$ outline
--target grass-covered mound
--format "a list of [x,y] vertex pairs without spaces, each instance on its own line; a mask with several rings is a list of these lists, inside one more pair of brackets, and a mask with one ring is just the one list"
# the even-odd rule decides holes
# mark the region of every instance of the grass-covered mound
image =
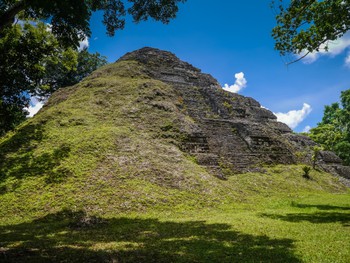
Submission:
[[194,158],[180,150],[180,145],[193,121],[185,112],[182,99],[176,96],[173,87],[144,75],[143,65],[130,61],[122,61],[99,70],[76,86],[59,91],[50,98],[48,104],[38,115],[24,123],[13,132],[0,139],[0,261],[11,262],[303,262],[349,262],[350,256],[347,246],[350,242],[349,220],[350,214],[350,198],[348,190],[329,174],[312,170],[309,179],[303,178],[303,166],[286,166],[266,167],[264,173],[233,174],[225,181],[216,178],[199,165]]
[[1,202],[0,217],[7,217],[8,213],[14,213],[18,215],[43,215],[74,207],[104,214],[126,211],[141,211],[155,205],[174,206],[179,205],[179,201],[189,204],[218,202],[220,181],[215,180],[189,156],[182,152],[178,147],[187,124],[191,126],[191,119],[179,111],[175,104],[180,103],[173,90],[170,86],[142,75],[140,66],[132,62],[121,62],[102,69],[78,85],[58,92],[50,100],[47,106],[36,116],[26,122],[15,131],[1,139],[0,149],[1,161],[0,170],[1,174],[0,181]]

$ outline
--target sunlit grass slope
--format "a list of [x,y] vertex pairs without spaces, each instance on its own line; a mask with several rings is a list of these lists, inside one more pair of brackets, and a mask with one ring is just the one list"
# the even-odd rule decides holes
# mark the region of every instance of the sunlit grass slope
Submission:
[[61,90],[51,97],[48,104],[38,115],[24,123],[13,132],[0,139],[0,261],[9,262],[350,262],[350,227],[350,193],[335,177],[320,171],[312,171],[310,180],[303,178],[302,166],[287,166],[265,167],[266,172],[231,175],[226,181],[219,180],[197,164],[195,159],[180,150],[180,145],[193,121],[186,113],[186,108],[182,99],[171,86],[144,75],[142,65],[129,61],[123,61],[100,69],[76,86]]

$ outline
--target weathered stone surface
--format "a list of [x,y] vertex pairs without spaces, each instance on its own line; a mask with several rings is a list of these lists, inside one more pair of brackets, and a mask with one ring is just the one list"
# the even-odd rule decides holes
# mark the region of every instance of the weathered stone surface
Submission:
[[335,168],[338,174],[343,177],[349,179],[350,179],[350,167],[348,166],[338,165],[336,166],[335,167]]
[[342,160],[333,152],[329,151],[322,151],[319,153],[319,157],[324,163],[329,164],[342,164]]
[[[180,60],[172,53],[152,48],[144,48],[124,55],[119,61],[128,60],[133,60],[145,65],[144,73],[150,77],[166,83],[173,87],[181,101],[178,110],[183,112],[192,118],[194,122],[191,129],[184,130],[185,138],[181,147],[185,151],[196,157],[199,164],[207,167],[209,171],[214,171],[218,177],[223,178],[221,171],[223,167],[228,167],[235,172],[247,172],[260,167],[264,164],[287,164],[302,163],[311,164],[312,148],[316,145],[309,137],[293,134],[288,126],[278,121],[275,115],[270,111],[264,108],[254,99],[225,91],[221,87],[219,83],[211,76],[203,73],[198,69],[187,63]],[[340,160],[332,153],[325,152],[321,154],[323,165],[338,164]],[[332,170],[333,172],[343,176],[349,172],[346,167]]]

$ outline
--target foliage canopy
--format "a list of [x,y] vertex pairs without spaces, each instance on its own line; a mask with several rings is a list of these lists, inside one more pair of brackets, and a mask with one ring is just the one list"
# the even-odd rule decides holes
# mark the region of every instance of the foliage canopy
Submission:
[[292,0],[294,1],[272,0],[272,6],[277,12],[276,18],[277,24],[273,29],[272,35],[275,40],[275,49],[279,51],[282,56],[292,54],[302,55],[300,59],[313,52],[323,49],[328,50],[328,42],[335,40],[344,35],[350,28],[350,0],[329,0],[325,1],[313,0]]
[[83,1],[69,0],[52,0],[48,1],[44,0],[5,0],[0,2],[0,32],[6,27],[10,25],[14,22],[16,17],[46,21],[52,25],[52,31],[61,43],[77,46],[79,41],[92,34],[88,23],[93,12],[100,11],[104,12],[103,19],[103,23],[105,24],[108,35],[113,36],[115,31],[119,29],[123,29],[125,25],[125,17],[128,12],[136,23],[151,18],[164,23],[168,23],[170,19],[175,18],[178,8],[178,4],[187,0],[87,0]]
[[0,40],[0,82],[0,135],[9,130],[12,129],[26,118],[27,112],[25,108],[29,106],[30,96],[38,96],[42,98],[46,97],[59,88],[75,84],[94,70],[100,66],[106,64],[106,59],[99,54],[91,54],[84,50],[80,52],[72,48],[64,48],[59,45],[58,41],[48,28],[44,23],[38,23],[34,25],[30,23],[24,23],[11,26],[7,28],[2,32],[4,36]]
[[326,150],[330,150],[335,152],[344,160],[345,164],[350,165],[350,89],[341,93],[341,104],[335,103],[329,106],[325,106],[324,115],[322,120],[316,128],[311,129],[310,133],[310,137],[314,140],[322,145]]

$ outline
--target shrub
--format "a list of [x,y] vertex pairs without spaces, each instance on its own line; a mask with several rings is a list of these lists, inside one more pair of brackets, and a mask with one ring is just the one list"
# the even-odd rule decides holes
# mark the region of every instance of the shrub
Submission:
[[304,173],[303,176],[303,177],[307,179],[311,179],[310,175],[311,167],[307,166],[304,166],[302,169]]

